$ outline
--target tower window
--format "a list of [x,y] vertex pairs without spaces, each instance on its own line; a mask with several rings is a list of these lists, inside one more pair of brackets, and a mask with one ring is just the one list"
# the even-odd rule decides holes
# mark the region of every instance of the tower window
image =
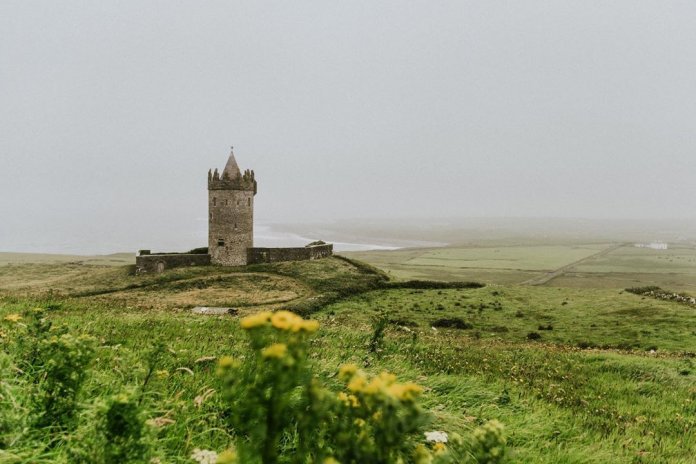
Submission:
[[209,214],[209,219],[212,220],[213,220],[213,214],[211,211]]
[[225,206],[228,206],[229,202],[230,201],[226,199],[225,202]]
[[238,199],[237,201],[237,205],[239,206],[240,205],[240,201]]
[[237,229],[237,225],[235,222],[234,227],[235,231]]
[[225,246],[225,242],[224,239],[220,238],[219,238],[217,242],[217,245],[221,247]]
[[217,201],[216,197],[213,197],[213,206],[216,206],[217,205]]
[[248,198],[248,205],[250,208],[251,204],[251,198]]

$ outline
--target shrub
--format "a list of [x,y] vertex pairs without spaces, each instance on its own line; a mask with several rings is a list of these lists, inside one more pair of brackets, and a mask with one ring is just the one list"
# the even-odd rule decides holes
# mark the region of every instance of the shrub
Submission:
[[369,352],[373,353],[377,353],[381,351],[383,347],[384,343],[384,337],[386,328],[389,322],[385,315],[381,314],[373,318],[372,323],[372,330],[373,330],[371,338],[369,342]]
[[543,337],[540,336],[542,335],[537,332],[529,332],[526,337],[529,340],[539,340]]
[[222,392],[227,405],[230,424],[237,438],[234,447],[220,455],[212,451],[196,449],[192,458],[201,463],[216,457],[218,463],[273,464],[282,463],[405,464],[445,464],[477,462],[498,463],[506,451],[501,427],[495,422],[476,430],[469,445],[458,439],[447,443],[447,435],[442,432],[423,433],[432,416],[418,404],[423,388],[412,383],[399,383],[394,375],[384,372],[371,377],[353,365],[344,365],[337,374],[342,386],[337,393],[327,388],[315,377],[308,359],[308,341],[319,325],[314,321],[307,321],[287,311],[273,313],[265,312],[242,319],[241,326],[248,332],[251,354],[241,359],[226,357],[220,359],[218,372],[222,380]]
[[128,393],[121,393],[110,397],[105,401],[98,402],[95,407],[94,414],[89,424],[82,432],[73,437],[73,443],[70,450],[70,462],[84,464],[97,462],[105,464],[136,463],[146,462],[149,454],[149,447],[147,439],[148,431],[136,395]]
[[8,448],[14,440],[15,436],[24,428],[27,414],[26,410],[22,407],[19,397],[22,385],[14,379],[13,371],[14,367],[9,356],[0,351],[0,450]]
[[388,320],[390,324],[405,327],[418,327],[418,323],[410,319],[406,318],[392,318]]
[[39,356],[42,366],[41,380],[39,384],[39,394],[36,402],[37,422],[38,426],[51,426],[65,427],[70,425],[75,414],[77,397],[87,376],[87,368],[93,357],[95,340],[91,337],[84,335],[76,337],[68,333],[58,336],[53,336],[41,342],[39,348]]
[[[15,325],[11,347],[20,371],[26,375],[34,390],[33,401],[34,419],[37,426],[54,426],[60,428],[69,428],[73,425],[72,421],[76,413],[76,404],[78,395],[87,375],[87,369],[94,355],[95,340],[91,337],[83,335],[77,336],[68,333],[65,327],[54,327],[42,307],[24,311],[22,315],[16,314],[9,315],[4,318]],[[18,323],[23,320],[27,322]]]
[[539,325],[538,328],[539,331],[552,331],[553,329],[553,325],[549,324],[547,325]]
[[472,453],[478,464],[496,464],[502,462],[505,456],[505,450],[506,441],[503,435],[503,426],[499,422],[494,420],[487,423],[480,428],[474,431],[474,443]]
[[452,328],[462,330],[466,330],[473,329],[473,325],[470,323],[465,321],[461,318],[454,317],[456,318],[443,318],[433,321],[432,326],[442,328]]

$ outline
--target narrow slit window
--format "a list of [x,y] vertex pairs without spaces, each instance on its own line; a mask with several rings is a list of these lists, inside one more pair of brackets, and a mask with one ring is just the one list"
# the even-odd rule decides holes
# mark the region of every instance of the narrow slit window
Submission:
[[213,197],[213,206],[216,206],[217,205],[217,201],[216,197]]
[[222,247],[225,246],[225,242],[224,239],[220,238],[219,238],[217,242],[218,246]]
[[248,205],[250,208],[251,204],[251,198],[248,198]]

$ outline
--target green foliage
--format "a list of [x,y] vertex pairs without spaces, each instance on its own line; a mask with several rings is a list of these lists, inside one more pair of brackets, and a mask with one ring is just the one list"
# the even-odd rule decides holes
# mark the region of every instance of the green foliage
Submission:
[[0,450],[10,448],[26,424],[26,419],[27,413],[22,406],[20,401],[22,388],[26,386],[16,378],[15,367],[12,363],[11,358],[0,350]]
[[77,336],[68,333],[58,336],[53,336],[39,343],[39,358],[41,362],[42,372],[39,384],[39,391],[36,403],[38,417],[37,426],[52,426],[65,427],[70,426],[76,410],[76,402],[82,386],[87,376],[89,365],[93,358],[95,341],[93,337],[83,335]]
[[305,417],[304,421],[298,422],[297,418],[308,408],[311,383],[311,372],[307,364],[306,339],[316,328],[314,323],[302,322],[294,314],[284,311],[276,314],[261,313],[246,320],[246,329],[252,331],[250,338],[251,356],[241,367],[233,358],[222,358],[220,362],[220,374],[223,380],[224,396],[229,406],[229,418],[231,429],[244,438],[237,443],[242,462],[262,462],[266,464],[279,462],[282,442],[296,433],[300,436],[300,446],[305,446],[306,433],[302,430],[295,431],[300,424],[309,427],[315,417]]
[[451,328],[463,330],[473,329],[473,325],[467,322],[463,319],[458,317],[454,317],[452,318],[443,318],[433,321],[431,325],[434,327],[447,328]]
[[[455,446],[449,451],[442,442],[427,448],[422,434],[432,417],[417,403],[423,389],[412,383],[398,383],[395,375],[384,372],[371,378],[353,365],[344,365],[338,373],[344,387],[337,394],[322,384],[315,375],[313,366],[307,362],[309,337],[317,328],[315,321],[306,321],[291,313],[283,311],[274,314],[262,313],[244,319],[241,326],[249,332],[251,355],[240,361],[227,356],[219,361],[219,373],[223,382],[224,398],[229,406],[229,415],[232,428],[238,435],[236,446],[241,462],[269,464],[314,462],[356,464],[367,463],[382,464],[479,462],[461,459],[463,453]],[[503,455],[504,445],[501,438],[493,451],[492,439],[474,441],[474,449],[482,449],[481,456]]]
[[506,440],[503,434],[503,426],[499,422],[494,420],[487,423],[473,432],[474,442],[472,448],[472,453],[477,463],[484,464],[496,464],[503,461],[506,451]]
[[409,280],[405,281],[390,282],[384,287],[394,289],[425,289],[429,290],[438,289],[476,289],[485,287],[483,283],[473,282],[451,281],[450,282],[444,281]]
[[378,314],[372,318],[372,334],[368,346],[369,352],[377,354],[383,349],[384,342],[385,331],[389,323],[389,318],[384,314]]
[[[690,463],[696,443],[696,398],[692,358],[696,348],[693,308],[670,301],[639,297],[621,290],[632,284],[622,283],[611,289],[500,286],[477,289],[380,289],[354,294],[314,313],[324,329],[307,339],[307,360],[318,383],[309,398],[300,394],[302,387],[293,390],[292,404],[315,408],[304,417],[321,417],[340,408],[338,394],[354,394],[335,375],[338,366],[351,362],[361,364],[368,384],[384,370],[415,381],[425,389],[417,404],[432,412],[430,429],[449,431],[446,453],[416,433],[413,440],[423,446],[408,459],[437,463],[440,458],[462,463],[472,462],[476,447],[473,431],[495,418],[506,424],[508,461],[552,464],[563,462],[642,464]],[[367,289],[373,278],[340,260],[330,259],[313,262],[291,263],[261,269],[181,268],[156,276],[130,277],[123,269],[76,265],[13,266],[0,271],[0,353],[6,353],[5,371],[0,368],[0,391],[12,404],[0,403],[0,422],[5,418],[4,447],[0,446],[0,463],[74,463],[70,450],[81,450],[88,459],[104,441],[93,431],[103,405],[119,392],[129,391],[137,401],[145,384],[139,412],[146,421],[142,441],[148,448],[146,457],[156,457],[163,463],[188,463],[195,449],[214,450],[220,464],[237,459],[231,445],[247,438],[232,425],[230,404],[215,372],[215,360],[228,353],[244,363],[253,357],[236,316],[191,316],[180,299],[181,292],[208,290],[218,298],[228,298],[240,281],[254,297],[238,312],[249,315],[254,304],[281,305],[274,300],[269,304],[266,281],[255,281],[256,276],[275,279],[280,290],[306,289],[297,300],[313,301],[325,292],[338,292],[341,286]],[[32,321],[29,308],[45,304],[48,296],[55,309],[46,313],[44,323],[55,322],[43,338],[64,333],[63,325],[75,336],[87,331],[100,342],[75,406],[77,429],[38,428],[31,420],[31,411],[43,371],[38,356],[33,368],[24,358],[29,351],[16,348]],[[366,341],[370,339],[372,315],[385,312],[398,327],[386,331],[381,356],[365,356]],[[430,330],[433,318],[461,318],[475,325],[476,331]],[[281,459],[289,458],[300,446],[297,425],[280,434]],[[158,340],[167,345],[147,383],[148,357]],[[327,456],[336,456],[326,442],[330,433],[323,429],[312,436]],[[548,324],[542,342],[528,342],[524,335]],[[76,293],[93,288],[102,289],[99,295],[77,298]],[[198,293],[196,304],[209,305],[208,297]],[[221,277],[222,286],[198,288]],[[334,428],[332,417],[321,424]],[[50,297],[46,287],[57,289]],[[21,316],[18,322],[4,318]]]
[[79,464],[84,464],[97,462],[104,464],[143,463],[148,461],[150,451],[148,439],[149,432],[143,418],[143,413],[135,394],[121,393],[110,397],[103,401],[98,401],[87,425],[73,437],[70,450],[70,461]]

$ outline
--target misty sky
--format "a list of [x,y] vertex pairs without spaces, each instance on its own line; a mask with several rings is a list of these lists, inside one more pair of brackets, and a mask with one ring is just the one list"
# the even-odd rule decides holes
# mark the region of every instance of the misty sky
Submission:
[[0,1],[0,250],[41,248],[50,251],[81,241],[105,244],[100,249],[178,244],[182,238],[194,244],[205,236],[207,170],[224,165],[232,144],[242,169],[253,168],[260,183],[255,212],[260,222],[319,221],[345,218],[491,216],[625,218],[696,217],[696,3],[692,1],[520,1],[172,1]]

